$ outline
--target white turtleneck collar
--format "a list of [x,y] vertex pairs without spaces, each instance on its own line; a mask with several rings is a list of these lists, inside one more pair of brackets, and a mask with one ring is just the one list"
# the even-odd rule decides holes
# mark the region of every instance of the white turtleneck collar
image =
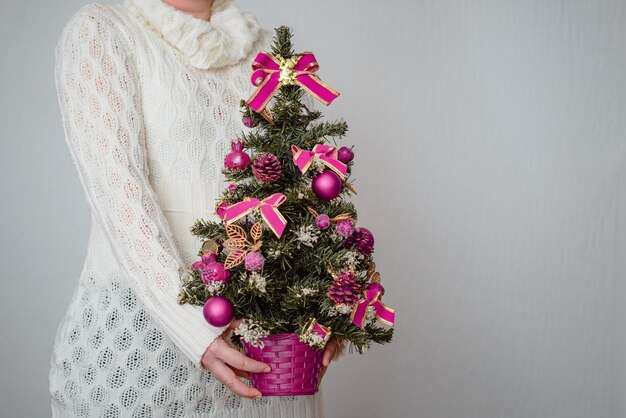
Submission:
[[161,35],[163,39],[187,56],[191,65],[201,69],[217,68],[237,63],[251,52],[254,43],[260,35],[260,28],[255,16],[240,9],[233,0],[213,0],[211,11],[211,16],[209,21],[197,18],[190,14],[177,9],[161,0],[124,0],[124,5],[150,27]]

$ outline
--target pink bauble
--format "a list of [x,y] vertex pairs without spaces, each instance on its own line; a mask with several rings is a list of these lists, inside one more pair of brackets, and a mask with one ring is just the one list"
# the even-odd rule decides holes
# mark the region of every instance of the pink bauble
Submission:
[[264,256],[260,252],[251,251],[246,255],[245,260],[245,268],[250,271],[258,271],[263,269],[265,260]]
[[213,296],[204,303],[203,314],[206,321],[213,326],[220,327],[228,325],[232,320],[234,316],[234,307],[231,301],[225,297],[221,296]]
[[330,225],[330,219],[328,215],[326,214],[321,214],[317,216],[316,221],[316,226],[321,229],[325,229],[329,227]]
[[338,160],[346,164],[352,161],[354,157],[354,154],[352,150],[344,146],[338,150]]
[[219,262],[210,262],[203,267],[202,274],[203,283],[208,284],[212,282],[221,282],[226,283],[230,278],[231,274],[230,270],[224,268],[224,264]]
[[331,170],[327,169],[313,177],[312,183],[312,189],[316,196],[323,200],[329,201],[337,197],[341,192],[343,188],[343,183],[340,177],[334,172]]
[[256,126],[256,124],[254,120],[251,116],[243,116],[242,121],[245,126],[249,128],[252,128]]
[[224,162],[225,167],[230,170],[245,170],[250,162],[250,156],[242,150],[244,145],[243,141],[237,140],[236,141],[232,141],[231,146],[232,152],[226,155]]
[[338,234],[342,236],[347,237],[351,234],[354,229],[354,222],[353,220],[348,218],[349,219],[344,219],[337,222],[335,227]]

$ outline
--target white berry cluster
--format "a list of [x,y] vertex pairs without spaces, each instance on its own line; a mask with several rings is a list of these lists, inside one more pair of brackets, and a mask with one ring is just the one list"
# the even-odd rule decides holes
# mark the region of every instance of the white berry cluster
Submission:
[[345,261],[346,265],[346,269],[352,271],[356,270],[356,265],[365,258],[364,257],[360,252],[353,250],[349,250],[351,251],[347,251],[343,257]]
[[256,289],[262,293],[266,293],[266,277],[261,274],[257,271],[251,273],[245,278],[250,286]]
[[300,249],[301,245],[305,245],[313,248],[314,243],[318,241],[319,235],[319,230],[312,225],[301,225],[299,229],[293,232],[296,236],[296,240],[298,241],[297,248]]
[[265,336],[269,335],[269,331],[266,330],[261,327],[260,324],[249,319],[243,319],[239,326],[234,330],[234,334],[240,336],[242,340],[243,340],[254,347],[263,348],[264,344],[261,338]]
[[319,349],[324,348],[325,344],[324,338],[318,334],[310,332],[303,333],[305,334],[300,334],[299,339],[302,342],[308,344],[314,348]]
[[350,315],[353,309],[351,305],[343,304],[336,304],[329,310],[328,314],[329,316],[346,315]]
[[225,284],[224,282],[217,281],[213,281],[208,284],[206,284],[206,288],[211,295],[213,295],[220,294]]

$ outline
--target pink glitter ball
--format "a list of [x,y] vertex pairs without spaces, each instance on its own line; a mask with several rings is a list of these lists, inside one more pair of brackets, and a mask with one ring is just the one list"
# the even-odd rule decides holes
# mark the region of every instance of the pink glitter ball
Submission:
[[345,237],[349,236],[352,232],[354,229],[354,221],[351,219],[346,219],[344,220],[338,221],[336,225],[336,229],[337,233]]
[[245,258],[245,268],[250,271],[257,271],[261,270],[264,266],[265,258],[261,253],[252,251],[248,253]]
[[316,226],[321,229],[325,229],[329,227],[330,223],[330,219],[328,215],[324,214],[321,214],[317,216],[316,221]]
[[251,116],[243,116],[242,121],[245,127],[252,128],[256,126],[256,124],[254,120]]

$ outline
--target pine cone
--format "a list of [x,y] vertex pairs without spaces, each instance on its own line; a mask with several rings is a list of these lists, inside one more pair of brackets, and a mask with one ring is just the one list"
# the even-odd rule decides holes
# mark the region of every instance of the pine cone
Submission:
[[344,243],[344,248],[356,247],[359,252],[365,256],[371,255],[374,250],[374,238],[371,232],[365,228],[361,227],[353,230],[351,234],[347,238]]
[[348,272],[342,272],[333,282],[328,288],[327,295],[332,301],[338,304],[342,304],[351,305],[358,302],[361,291],[361,288],[354,273]]
[[253,163],[252,170],[254,175],[257,180],[268,183],[274,183],[279,181],[282,177],[282,168],[280,162],[276,156],[270,153],[267,153],[255,159]]

